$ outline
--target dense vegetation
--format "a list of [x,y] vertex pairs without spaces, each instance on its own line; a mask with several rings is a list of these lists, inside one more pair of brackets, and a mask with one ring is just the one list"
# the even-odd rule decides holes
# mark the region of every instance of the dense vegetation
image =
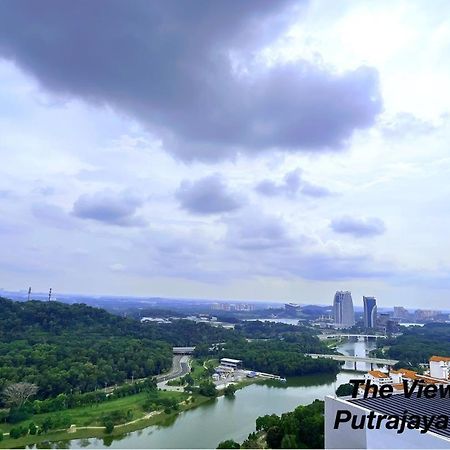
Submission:
[[204,342],[217,342],[229,335],[229,331],[181,319],[171,324],[142,324],[138,321],[117,316],[100,309],[80,304],[69,305],[56,302],[13,302],[0,297],[0,391],[11,382],[25,381],[37,384],[39,388],[38,399],[53,397],[61,393],[83,393],[107,386],[122,383],[127,379],[148,377],[169,369],[172,361],[172,345],[193,345]]
[[312,404],[305,406],[300,406],[291,412],[285,413],[280,416],[273,414],[256,418],[256,429],[257,433],[250,433],[247,439],[241,445],[232,440],[227,440],[220,443],[217,448],[264,448],[273,448],[271,449],[285,448],[289,449],[296,448],[324,448],[324,401],[315,400]]
[[304,356],[303,353],[326,353],[330,351],[320,342],[318,338],[309,334],[298,334],[287,337],[283,340],[271,340],[255,341],[249,342],[244,339],[236,339],[227,343],[224,348],[220,350],[219,356],[233,358],[242,359],[244,367],[253,369],[253,370],[286,376],[297,376],[315,373],[337,373],[339,369],[339,363],[330,359],[314,359]]
[[409,327],[403,330],[403,334],[395,338],[388,339],[382,343],[389,348],[383,354],[379,348],[377,354],[400,360],[399,366],[403,367],[408,366],[413,367],[420,363],[427,363],[430,357],[434,355],[445,356],[450,356],[450,324],[440,323],[430,323],[420,327]]
[[281,338],[287,334],[301,331],[303,333],[311,333],[311,331],[305,327],[299,327],[299,326],[282,323],[268,322],[270,321],[251,320],[253,321],[247,321],[241,322],[235,326],[235,331],[250,339],[258,339]]

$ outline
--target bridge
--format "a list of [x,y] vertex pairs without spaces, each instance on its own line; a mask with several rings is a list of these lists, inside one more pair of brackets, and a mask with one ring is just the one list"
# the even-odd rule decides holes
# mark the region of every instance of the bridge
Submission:
[[173,354],[176,355],[188,355],[193,354],[194,350],[195,350],[195,346],[191,346],[193,347],[173,347]]
[[389,368],[399,362],[397,361],[399,360],[378,358],[365,357],[361,357],[344,355],[326,354],[307,354],[305,355],[315,359],[319,358],[323,358],[332,359],[336,361],[345,362],[354,362],[354,370],[357,370],[357,362],[370,363],[372,371],[374,364],[388,366]]
[[353,337],[360,338],[358,337],[367,338],[387,338],[387,336],[385,335],[364,334],[356,334],[340,333],[337,333],[333,334],[322,334],[318,336],[320,340],[332,339],[333,338],[344,337],[348,338]]

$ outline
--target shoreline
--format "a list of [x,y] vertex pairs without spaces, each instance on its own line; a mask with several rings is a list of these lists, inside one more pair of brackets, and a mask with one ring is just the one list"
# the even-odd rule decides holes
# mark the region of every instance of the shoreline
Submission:
[[[50,431],[44,435],[29,435],[15,439],[11,439],[8,434],[4,435],[3,439],[0,443],[0,449],[21,448],[25,446],[38,444],[46,442],[71,441],[71,440],[95,438],[100,439],[105,439],[119,437],[131,432],[142,430],[150,426],[158,425],[175,418],[184,412],[198,407],[215,399],[224,395],[224,390],[219,390],[217,397],[204,397],[198,395],[194,397],[195,401],[184,402],[180,403],[180,410],[167,414],[163,411],[155,411],[126,423],[115,425],[114,429],[112,433],[106,434],[104,426],[82,426],[76,427],[76,431],[70,431],[70,427],[65,429],[61,429]],[[236,390],[242,389],[252,384],[255,384],[267,381],[263,379],[250,379],[235,384]]]
[[44,435],[29,435],[16,439],[12,439],[4,435],[3,441],[0,441],[0,449],[17,448],[21,448],[25,446],[38,444],[46,442],[69,441],[78,439],[99,438],[112,438],[124,435],[128,433],[144,429],[150,426],[160,424],[181,414],[184,412],[197,407],[214,399],[214,398],[203,397],[197,396],[194,402],[180,404],[180,410],[167,414],[163,411],[149,413],[142,417],[123,424],[116,424],[112,433],[105,433],[105,426],[84,426],[76,427],[76,431],[69,431],[71,428],[50,431]]

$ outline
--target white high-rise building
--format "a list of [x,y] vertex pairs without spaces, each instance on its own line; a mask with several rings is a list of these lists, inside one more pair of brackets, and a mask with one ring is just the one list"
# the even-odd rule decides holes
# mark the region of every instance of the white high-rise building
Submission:
[[350,291],[337,291],[334,297],[333,309],[334,313],[334,322],[336,327],[345,328],[353,326],[355,324],[354,313],[352,298]]

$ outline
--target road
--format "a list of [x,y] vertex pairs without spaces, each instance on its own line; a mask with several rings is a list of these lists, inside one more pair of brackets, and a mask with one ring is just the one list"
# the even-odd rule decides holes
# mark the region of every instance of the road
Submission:
[[157,376],[157,381],[158,383],[162,382],[166,382],[173,379],[178,378],[190,373],[189,356],[187,355],[174,355],[173,358],[171,372]]

